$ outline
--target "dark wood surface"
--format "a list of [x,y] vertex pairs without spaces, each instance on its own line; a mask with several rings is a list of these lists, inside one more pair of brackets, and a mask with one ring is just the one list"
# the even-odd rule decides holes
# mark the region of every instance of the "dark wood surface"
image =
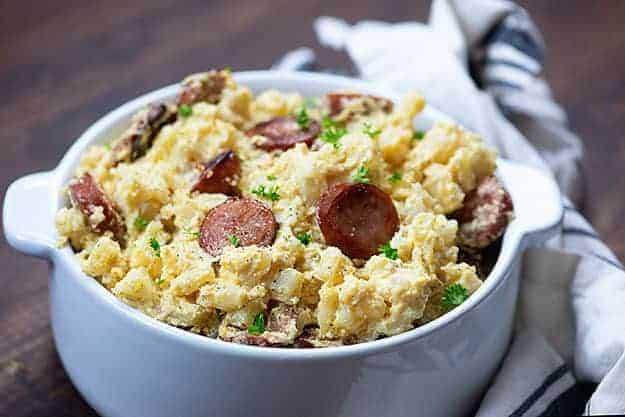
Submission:
[[[301,45],[317,46],[312,29],[313,17],[324,14],[338,16],[354,21],[366,18],[392,21],[426,19],[430,2],[409,0],[386,2],[371,0],[356,2],[263,0],[182,2],[170,0],[94,2],[67,0],[53,2],[4,0],[0,9],[0,137],[0,185],[3,195],[10,181],[26,173],[53,168],[68,146],[99,116],[136,95],[179,80],[185,74],[215,66],[230,66],[234,69],[266,68],[284,52]],[[543,31],[548,47],[546,74],[557,97],[568,110],[573,128],[583,137],[587,152],[583,164],[587,179],[585,211],[599,232],[622,260],[625,254],[625,222],[621,221],[625,213],[625,170],[625,119],[620,112],[625,111],[625,2],[618,0],[589,1],[571,0],[565,2],[523,1]],[[60,363],[53,344],[49,322],[46,262],[17,254],[1,238],[2,289],[0,293],[0,416],[89,416],[96,415],[73,388]],[[344,55],[319,50],[322,66],[338,66],[346,64]]]

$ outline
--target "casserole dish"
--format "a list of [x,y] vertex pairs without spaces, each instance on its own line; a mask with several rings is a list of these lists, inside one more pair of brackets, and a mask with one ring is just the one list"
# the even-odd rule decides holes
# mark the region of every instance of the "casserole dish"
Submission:
[[[71,177],[80,157],[89,145],[104,142],[120,134],[136,111],[149,103],[172,99],[178,92],[178,86],[170,86],[133,100],[96,122],[73,145],[55,170],[23,177],[8,187],[3,215],[6,236],[12,246],[23,252],[49,259],[54,265],[50,279],[52,327],[59,354],[71,379],[89,403],[103,416],[242,416],[252,414],[259,416],[364,416],[465,415],[473,409],[505,353],[511,335],[522,251],[527,246],[541,243],[556,231],[562,216],[560,196],[555,182],[548,175],[512,162],[499,159],[497,175],[512,196],[516,219],[508,226],[497,263],[482,287],[460,306],[436,320],[397,336],[356,345],[312,350],[294,350],[237,345],[211,339],[163,324],[127,306],[94,280],[86,277],[69,246],[58,250],[53,218],[56,212],[65,203],[60,191]],[[302,73],[249,72],[235,74],[234,79],[257,92],[272,88],[315,96],[337,89],[347,89],[397,99],[393,94],[359,81],[328,75]],[[416,121],[418,129],[427,128],[435,121],[450,119],[428,106]]]

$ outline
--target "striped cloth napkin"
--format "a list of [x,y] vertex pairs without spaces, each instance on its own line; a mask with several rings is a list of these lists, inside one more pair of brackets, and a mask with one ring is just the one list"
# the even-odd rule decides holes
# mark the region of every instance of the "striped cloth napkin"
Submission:
[[[580,198],[579,161],[584,153],[579,139],[568,130],[566,116],[561,107],[552,99],[549,87],[541,77],[544,49],[540,34],[523,8],[504,0],[434,0],[428,25],[411,22],[393,24],[365,20],[352,26],[336,18],[320,17],[314,23],[321,45],[348,52],[354,64],[353,74],[399,92],[418,91],[427,96],[429,102],[471,130],[478,132],[505,157],[552,171],[566,196],[563,232],[544,248],[528,250],[524,256],[521,292],[517,308],[516,330],[507,355],[477,411],[479,417],[625,414],[625,270],[572,203]],[[274,67],[283,70],[315,69],[315,57],[312,49],[300,48],[285,55]]]

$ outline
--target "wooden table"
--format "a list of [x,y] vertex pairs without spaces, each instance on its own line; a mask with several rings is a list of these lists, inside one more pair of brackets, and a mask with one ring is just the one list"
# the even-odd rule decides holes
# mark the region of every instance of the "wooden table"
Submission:
[[[179,2],[172,0],[133,1],[112,0],[94,7],[81,0],[46,1],[12,0],[3,3],[0,19],[0,140],[4,150],[0,154],[0,185],[3,194],[11,180],[28,172],[51,169],[78,135],[102,114],[137,95],[180,79],[184,74],[226,64],[235,69],[267,68],[282,53],[301,45],[316,46],[312,26],[313,17],[324,14],[358,20],[365,18],[395,21],[427,18],[428,1],[403,0],[391,3],[373,0],[356,2],[263,0]],[[583,165],[587,178],[586,214],[622,260],[625,254],[624,190],[625,120],[620,111],[625,111],[625,2],[618,0],[589,1],[569,0],[564,8],[562,2],[523,2],[544,32],[548,49],[547,75],[556,96],[568,110],[573,128],[584,138],[587,152]],[[45,262],[17,254],[1,239],[0,244],[3,289],[0,293],[0,416],[91,416],[95,414],[71,385],[56,354],[50,331],[46,279],[49,270]],[[319,55],[322,66],[345,65],[345,55],[322,50]]]

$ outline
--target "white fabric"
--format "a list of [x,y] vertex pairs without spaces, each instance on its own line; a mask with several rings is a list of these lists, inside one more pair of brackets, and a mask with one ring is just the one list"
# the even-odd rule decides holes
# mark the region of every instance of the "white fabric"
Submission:
[[[508,69],[490,69],[483,79],[516,80],[523,86],[520,91],[495,85],[483,90],[478,88],[468,71],[468,60],[473,49],[495,24],[513,11],[520,12],[517,6],[505,0],[434,0],[429,25],[412,22],[392,24],[365,20],[352,26],[335,18],[321,17],[316,20],[315,27],[320,42],[327,47],[347,50],[362,78],[388,86],[398,92],[418,91],[425,95],[430,103],[451,116],[468,128],[479,133],[505,157],[531,164],[554,173],[564,192],[575,197],[578,183],[578,161],[582,154],[582,147],[576,136],[567,129],[565,113],[551,98],[548,86],[541,79]],[[536,416],[544,412],[551,402],[575,383],[572,375],[565,369],[567,364],[573,369],[577,379],[600,383],[586,408],[588,414],[625,413],[625,273],[611,252],[595,237],[591,228],[579,213],[570,207],[566,212],[563,235],[549,244],[551,249],[530,249],[525,255],[516,333],[502,368],[485,396],[477,414],[481,417],[513,415]],[[487,53],[523,66],[536,73],[540,68],[540,63],[506,45],[495,44]],[[536,29],[523,18],[511,22],[530,32],[537,44],[542,42]]]

